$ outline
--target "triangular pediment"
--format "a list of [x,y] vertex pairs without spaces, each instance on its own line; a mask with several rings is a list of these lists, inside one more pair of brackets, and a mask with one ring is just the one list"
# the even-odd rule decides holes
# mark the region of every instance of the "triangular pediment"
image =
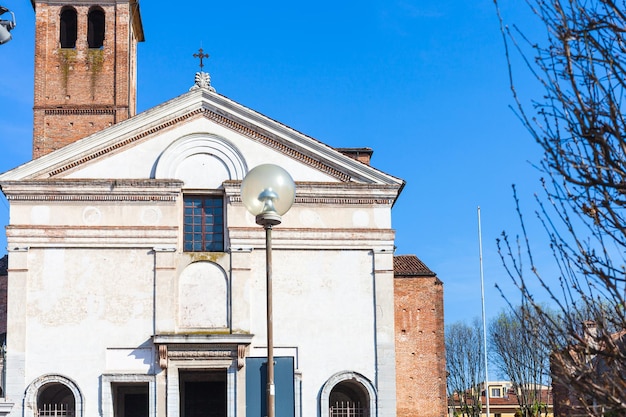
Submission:
[[95,178],[174,178],[200,166],[209,166],[209,172],[223,171],[221,180],[241,180],[248,170],[261,163],[276,163],[285,167],[297,181],[350,183],[402,187],[403,181],[352,158],[321,142],[207,89],[196,89],[101,131],[0,175],[0,181]]

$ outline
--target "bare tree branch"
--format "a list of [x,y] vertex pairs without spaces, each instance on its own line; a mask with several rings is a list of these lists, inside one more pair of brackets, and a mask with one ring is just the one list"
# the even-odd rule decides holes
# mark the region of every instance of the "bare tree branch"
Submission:
[[447,380],[448,396],[453,403],[455,414],[470,417],[480,417],[482,412],[481,393],[478,388],[484,377],[484,370],[482,334],[482,325],[476,318],[471,326],[460,322],[447,325],[445,333],[446,361],[448,376]]
[[[552,371],[555,387],[567,387],[568,412],[576,408],[587,415],[624,415],[626,411],[626,323],[625,303],[626,281],[626,111],[624,99],[626,92],[626,0],[525,0],[545,30],[537,43],[518,26],[506,26],[498,6],[499,0],[494,0],[503,37],[515,112],[532,137],[544,151],[539,167],[545,175],[542,196],[536,197],[538,208],[536,213],[547,235],[558,275],[543,277],[533,261],[533,251],[541,250],[531,246],[516,196],[522,232],[514,245],[505,233],[498,243],[506,271],[520,291],[524,308],[533,313],[525,318],[528,328],[542,330],[547,346],[551,349]],[[543,89],[543,95],[528,103],[521,98],[514,81],[511,52],[519,54],[529,73]],[[549,299],[556,310],[556,319],[541,308],[535,298]],[[538,283],[543,292],[534,294],[530,290]],[[522,264],[528,258],[529,266]]]

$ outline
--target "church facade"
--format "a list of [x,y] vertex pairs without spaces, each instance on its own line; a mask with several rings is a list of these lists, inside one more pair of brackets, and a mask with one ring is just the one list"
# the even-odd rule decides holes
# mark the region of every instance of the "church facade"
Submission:
[[416,257],[395,257],[391,210],[405,184],[402,180],[370,166],[371,149],[335,149],[215,92],[206,73],[198,73],[192,90],[139,114],[135,114],[136,47],[144,39],[138,1],[66,1],[32,0],[36,16],[36,49],[33,160],[0,175],[0,187],[9,202],[6,343],[1,414],[18,417],[55,416],[260,417],[266,415],[265,383],[268,348],[266,340],[266,234],[241,202],[241,182],[252,168],[269,163],[285,168],[296,183],[295,203],[273,230],[273,312],[276,415],[298,417],[444,416],[445,412],[442,283]]

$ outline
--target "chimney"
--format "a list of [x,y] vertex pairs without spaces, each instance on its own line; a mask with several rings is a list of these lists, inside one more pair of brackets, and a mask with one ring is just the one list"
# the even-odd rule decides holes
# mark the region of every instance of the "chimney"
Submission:
[[336,150],[347,156],[351,158],[359,161],[367,165],[370,165],[370,162],[373,151],[371,148],[363,147],[365,148],[336,148]]

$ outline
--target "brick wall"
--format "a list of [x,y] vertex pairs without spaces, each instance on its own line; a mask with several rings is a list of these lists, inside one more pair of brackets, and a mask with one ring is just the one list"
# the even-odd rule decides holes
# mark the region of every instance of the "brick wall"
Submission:
[[[136,40],[131,29],[130,5],[126,2],[76,2],[73,6],[77,14],[77,40],[75,48],[60,48],[60,15],[63,5],[36,1],[35,83],[33,145],[33,157],[36,158],[135,115],[136,85]],[[87,42],[87,18],[89,10],[96,4],[105,12],[105,39],[102,49],[89,49]]]
[[397,411],[397,417],[439,417],[447,415],[446,400],[446,382],[443,301],[443,283],[415,257],[409,261],[416,261],[424,268],[414,268],[408,271],[398,267],[398,263],[402,263],[408,258],[396,257],[400,262],[396,261],[394,286],[395,308]]

